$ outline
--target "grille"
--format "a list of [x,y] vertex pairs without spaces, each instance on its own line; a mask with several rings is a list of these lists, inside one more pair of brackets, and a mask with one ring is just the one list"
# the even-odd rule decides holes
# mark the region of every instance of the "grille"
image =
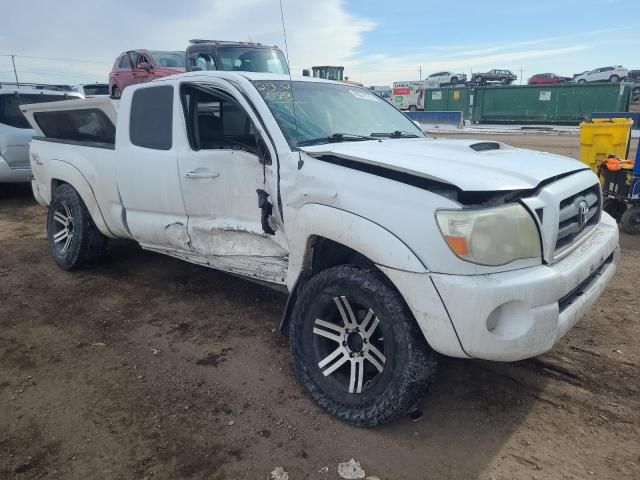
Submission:
[[600,200],[601,194],[599,185],[597,184],[562,200],[559,207],[559,225],[555,251],[558,252],[569,246],[589,230],[597,225],[600,219]]

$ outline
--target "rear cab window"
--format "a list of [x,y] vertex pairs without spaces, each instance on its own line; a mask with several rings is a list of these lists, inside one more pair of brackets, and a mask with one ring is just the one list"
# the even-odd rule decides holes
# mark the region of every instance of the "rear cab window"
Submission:
[[34,113],[34,118],[39,127],[47,138],[83,143],[92,143],[103,144],[109,146],[115,144],[115,127],[109,118],[100,109],[80,109],[76,110],[41,112]]

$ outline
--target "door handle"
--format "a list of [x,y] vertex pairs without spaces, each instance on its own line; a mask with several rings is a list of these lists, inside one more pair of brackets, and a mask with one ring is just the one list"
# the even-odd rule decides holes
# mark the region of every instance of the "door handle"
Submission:
[[214,178],[220,177],[218,176],[221,175],[217,172],[209,171],[200,171],[195,170],[185,173],[185,178],[190,179]]

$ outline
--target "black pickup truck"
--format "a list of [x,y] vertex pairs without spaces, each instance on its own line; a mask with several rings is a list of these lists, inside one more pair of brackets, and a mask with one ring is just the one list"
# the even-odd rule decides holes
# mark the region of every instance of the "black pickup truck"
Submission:
[[195,39],[190,41],[190,45],[186,48],[186,71],[201,71],[214,70],[260,72],[283,74],[288,74],[289,70],[287,62],[283,53],[277,46],[270,46],[252,42],[239,42]]

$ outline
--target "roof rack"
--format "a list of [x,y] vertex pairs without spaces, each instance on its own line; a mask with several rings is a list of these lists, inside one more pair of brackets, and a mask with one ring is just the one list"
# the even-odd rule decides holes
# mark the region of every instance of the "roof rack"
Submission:
[[10,87],[29,87],[33,89],[42,90],[67,91],[73,91],[72,87],[68,85],[52,84],[35,83],[19,82],[20,83],[12,82],[0,82],[0,88]]
[[207,43],[213,43],[223,45],[253,45],[262,46],[262,44],[257,42],[247,41],[226,41],[216,40],[196,39],[192,39],[188,42],[192,44]]

